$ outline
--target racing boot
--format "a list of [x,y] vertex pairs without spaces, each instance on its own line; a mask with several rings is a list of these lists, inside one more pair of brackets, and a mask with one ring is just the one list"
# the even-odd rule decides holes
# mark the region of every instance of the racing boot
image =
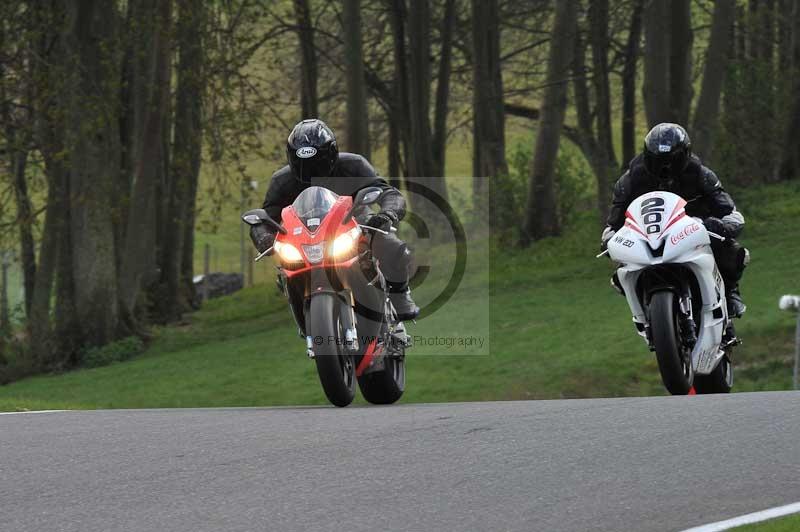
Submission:
[[388,283],[389,298],[396,311],[398,320],[401,321],[414,320],[419,314],[420,310],[411,297],[411,292],[407,283],[398,284]]
[[736,284],[726,291],[726,299],[729,318],[740,318],[745,313],[747,308],[740,295],[738,284]]

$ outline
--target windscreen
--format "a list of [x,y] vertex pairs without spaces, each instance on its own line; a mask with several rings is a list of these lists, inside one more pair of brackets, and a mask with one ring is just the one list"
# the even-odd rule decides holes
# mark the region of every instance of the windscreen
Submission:
[[337,195],[328,189],[314,186],[306,189],[296,198],[292,205],[296,214],[308,229],[312,231],[316,230],[324,218],[338,199]]

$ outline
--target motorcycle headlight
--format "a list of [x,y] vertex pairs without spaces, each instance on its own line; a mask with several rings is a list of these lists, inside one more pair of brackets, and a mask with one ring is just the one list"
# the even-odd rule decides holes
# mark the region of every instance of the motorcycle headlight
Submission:
[[331,245],[331,254],[333,258],[342,258],[354,252],[357,248],[357,243],[361,233],[360,228],[356,227],[338,236]]
[[286,262],[303,262],[303,257],[298,249],[292,245],[287,243],[275,242],[274,247],[281,259]]

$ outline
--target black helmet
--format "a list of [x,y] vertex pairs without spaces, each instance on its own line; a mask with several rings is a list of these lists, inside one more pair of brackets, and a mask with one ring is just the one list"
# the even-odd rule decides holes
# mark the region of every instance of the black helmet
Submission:
[[672,123],[660,123],[651,129],[644,139],[644,164],[649,173],[661,180],[667,180],[680,178],[687,166],[691,156],[691,144],[688,134],[682,126]]
[[287,142],[287,154],[289,164],[296,178],[305,183],[309,183],[313,177],[326,177],[330,176],[338,160],[338,149],[335,137],[332,131],[323,121],[316,119],[306,119],[297,124],[289,135]]

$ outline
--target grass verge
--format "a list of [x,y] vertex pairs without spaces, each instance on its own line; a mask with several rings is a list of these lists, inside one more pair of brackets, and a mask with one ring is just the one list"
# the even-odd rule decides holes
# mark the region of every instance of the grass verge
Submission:
[[[491,253],[491,272],[479,269],[469,274],[455,296],[443,310],[411,327],[411,333],[424,337],[443,333],[466,335],[481,329],[488,322],[490,349],[454,351],[434,346],[416,346],[408,356],[408,387],[403,402],[424,402],[644,395],[664,394],[655,361],[633,329],[627,304],[608,287],[612,264],[594,258],[599,234],[591,213],[579,215],[565,237],[540,242],[530,249],[494,249]],[[145,353],[129,361],[63,374],[32,377],[0,388],[0,410],[291,405],[325,403],[312,362],[307,360],[286,305],[270,283],[250,288],[232,296],[212,301],[182,324],[154,331],[156,338]],[[800,219],[800,185],[795,183],[765,187],[735,194],[749,222],[742,242],[751,249],[753,259],[741,286],[750,310],[737,327],[745,342],[735,353],[736,391],[787,389],[790,385],[795,317],[776,308],[780,294],[799,290],[800,246],[794,221]],[[489,249],[479,251],[488,261]]]

